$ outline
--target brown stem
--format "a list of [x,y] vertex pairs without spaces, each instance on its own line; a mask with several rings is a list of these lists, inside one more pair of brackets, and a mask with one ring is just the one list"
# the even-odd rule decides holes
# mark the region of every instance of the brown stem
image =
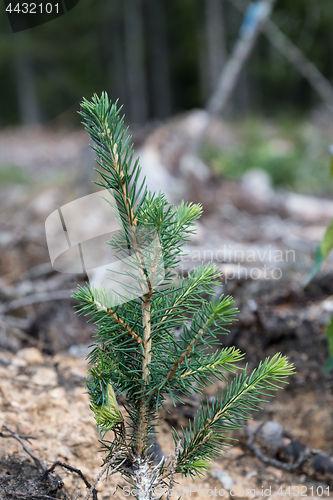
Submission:
[[144,344],[145,356],[143,360],[142,369],[143,375],[143,379],[146,385],[148,383],[149,375],[149,365],[151,362],[151,348],[152,344],[151,335],[150,309],[150,299],[146,297],[146,299],[142,306],[143,317],[144,337]]
[[[155,242],[155,254],[151,269],[151,274],[148,280],[148,292],[144,297],[144,301],[142,304],[142,318],[144,333],[144,339],[143,343],[144,349],[144,356],[142,364],[142,376],[144,383],[143,390],[149,381],[149,366],[151,362],[152,339],[151,330],[151,298],[153,294],[153,290],[152,283],[153,283],[157,265],[158,253],[158,239]],[[138,429],[137,452],[139,456],[141,456],[145,446],[148,429],[148,408],[147,404],[148,397],[143,397],[140,402],[139,422]]]
[[[115,143],[112,150],[110,146],[110,154],[113,159],[113,165],[115,169],[119,175],[121,180],[121,192],[125,202],[129,226],[137,226],[137,220],[134,216],[133,206],[132,208],[131,203],[127,190],[124,173],[119,163],[119,155],[117,149],[117,144]],[[110,132],[107,127],[107,132]]]
[[[150,312],[150,301],[151,295],[147,294],[142,305],[142,313],[144,333],[144,356],[142,366],[142,373],[144,384],[143,388],[148,384],[149,378],[149,365],[151,362],[151,350],[152,346]],[[146,404],[148,397],[143,397],[140,402],[140,406],[138,430],[137,451],[139,457],[143,452],[147,435],[148,421],[148,408]]]
[[118,316],[112,308],[109,309],[105,306],[99,302],[95,300],[91,300],[98,306],[97,307],[101,309],[114,319],[116,323],[120,324],[133,338],[135,340],[140,344],[142,341],[140,337],[124,322],[124,320]]
[[134,340],[136,340],[139,345],[142,341],[142,340],[126,323],[111,309],[110,309],[106,311],[108,315],[113,317],[115,321],[119,324],[132,336]]

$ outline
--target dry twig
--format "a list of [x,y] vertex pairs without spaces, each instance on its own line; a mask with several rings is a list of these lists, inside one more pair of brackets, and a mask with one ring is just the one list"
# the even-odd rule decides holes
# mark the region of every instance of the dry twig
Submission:
[[[29,500],[33,500],[37,499],[42,500],[60,500],[58,499],[50,496],[46,494],[41,494],[35,493],[29,496]],[[16,492],[10,492],[6,491],[6,496],[11,495],[9,496],[13,496],[14,500],[16,499],[17,500],[18,497],[23,497],[23,500],[26,500],[27,498],[27,494],[25,493],[14,491]]]
[[175,450],[175,454],[171,469],[169,486],[166,500],[170,500],[170,498],[174,484],[174,478],[176,470],[177,462],[181,444],[181,443],[180,439]]
[[268,457],[261,451],[260,447],[255,444],[254,441],[256,436],[263,425],[262,423],[255,432],[251,433],[248,427],[247,430],[247,437],[248,435],[247,443],[247,447],[264,463],[272,466],[278,469],[284,470],[290,472],[297,470],[303,464],[305,460],[308,456],[308,452],[305,450],[300,453],[298,460],[294,463],[285,463],[273,458]]
[[[90,497],[92,492],[93,492],[95,487],[106,471],[109,466],[120,456],[121,452],[121,451],[117,452],[116,452],[103,468],[94,481],[88,492],[86,497],[85,500],[89,500]],[[127,456],[121,463],[112,470],[111,475],[117,471],[120,467],[127,459]]]
[[[47,476],[53,472],[57,466],[63,467],[71,472],[76,473],[84,482],[86,486],[89,490],[91,489],[91,485],[84,475],[80,470],[59,461],[57,461],[48,469],[43,472],[39,478],[41,480],[43,480],[47,478]],[[97,500],[97,491],[94,489],[92,489],[93,496],[93,500]]]
[[[5,438],[10,437],[11,437],[19,441],[24,450],[33,460],[37,468],[41,471],[45,471],[45,469],[41,463],[28,449],[25,445],[22,438],[18,434],[13,431],[12,431],[4,424],[3,423],[3,428],[10,433],[10,436],[7,436],[0,432],[0,436]],[[23,439],[27,439],[29,438],[25,438]]]
[[71,290],[58,290],[47,292],[47,291],[29,295],[27,296],[16,299],[8,303],[2,305],[0,309],[0,314],[3,314],[9,311],[30,305],[43,302],[58,300],[70,299],[72,295],[73,291]]

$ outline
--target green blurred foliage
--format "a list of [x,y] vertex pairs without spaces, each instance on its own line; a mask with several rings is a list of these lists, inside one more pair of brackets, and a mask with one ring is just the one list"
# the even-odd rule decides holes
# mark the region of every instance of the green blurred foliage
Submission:
[[333,318],[332,318],[329,324],[326,328],[326,334],[328,342],[328,347],[329,355],[326,361],[325,366],[324,368],[326,372],[333,370]]
[[4,187],[8,185],[15,184],[28,184],[30,181],[28,174],[24,169],[16,165],[1,165],[0,170],[0,187]]
[[240,180],[245,171],[255,168],[264,170],[271,176],[273,186],[310,194],[326,193],[331,198],[333,180],[328,169],[329,159],[327,145],[330,141],[330,135],[302,120],[284,116],[276,118],[273,123],[258,117],[252,116],[234,125],[234,131],[235,141],[227,146],[219,147],[208,144],[204,145],[202,153],[204,159],[216,174],[228,179]]

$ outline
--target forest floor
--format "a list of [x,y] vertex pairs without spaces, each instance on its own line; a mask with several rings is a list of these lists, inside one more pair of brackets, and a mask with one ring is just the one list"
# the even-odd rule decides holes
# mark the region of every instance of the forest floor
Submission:
[[[33,437],[25,445],[39,460],[46,467],[59,460],[81,470],[90,482],[99,474],[103,456],[100,449],[94,418],[90,410],[84,383],[87,367],[86,362],[65,352],[51,356],[43,355],[35,348],[26,348],[14,355],[8,352],[2,353],[0,361],[1,391],[1,426],[4,422],[9,428],[20,435]],[[179,498],[176,488],[189,491],[194,498],[209,498],[212,494],[209,490],[217,488],[217,496],[229,498],[229,491],[236,498],[287,498],[289,486],[293,487],[290,496],[297,496],[297,491],[311,498],[319,497],[323,487],[326,495],[328,485],[322,481],[316,481],[301,473],[289,473],[264,464],[243,446],[237,444],[211,465],[211,473],[205,475],[203,481],[177,477],[174,498]],[[263,419],[268,417],[279,420],[290,434],[297,437],[307,444],[324,443],[322,424],[328,417],[324,407],[320,407],[313,391],[303,395],[288,391],[270,404],[270,408],[261,415]],[[166,415],[160,427],[157,439],[163,453],[167,455],[173,452],[173,441],[170,434],[171,425],[177,428],[187,423],[187,419],[192,417],[197,408],[193,404],[173,409],[169,403],[170,415]],[[13,475],[14,463],[19,462],[22,469],[29,464],[30,468],[33,463],[16,440],[3,438],[1,442],[0,475]],[[102,480],[97,487],[101,499],[122,498],[124,494],[118,487],[126,484],[118,473],[106,481]],[[72,499],[80,489],[84,499],[86,492],[85,486],[79,477],[58,467],[55,471],[65,485],[65,491]],[[215,470],[221,471],[229,476],[222,485]],[[307,428],[302,427],[307,411],[309,415]],[[326,400],[327,408],[333,403]]]
[[[185,124],[177,123],[154,131],[140,147],[146,174],[152,166],[152,156],[157,163],[156,170],[165,167],[164,177],[183,187],[183,193],[175,192],[175,200],[179,195],[204,205],[204,215],[179,271],[185,273],[203,261],[213,260],[223,273],[223,292],[233,295],[240,311],[238,320],[227,337],[221,336],[221,345],[235,345],[246,353],[246,361],[252,369],[265,357],[280,351],[295,364],[297,373],[285,389],[281,391],[253,417],[259,422],[276,420],[283,426],[285,439],[293,439],[328,456],[333,457],[333,375],[322,370],[328,355],[325,328],[333,311],[333,266],[330,258],[310,285],[303,286],[313,263],[314,251],[333,215],[332,200],[275,190],[261,170],[249,172],[239,181],[224,179],[208,172],[204,165],[192,165],[176,170],[185,146],[180,141],[179,126],[185,136]],[[87,148],[87,137],[83,132],[11,130],[0,133],[1,178],[0,203],[2,215],[0,227],[0,423],[22,436],[33,436],[25,445],[45,467],[59,460],[81,470],[91,483],[99,473],[103,458],[92,413],[89,408],[84,379],[87,369],[85,358],[92,335],[92,326],[73,314],[73,302],[68,295],[84,277],[57,273],[50,266],[44,230],[45,218],[58,207],[86,193],[93,160]],[[222,496],[222,488],[226,498],[284,498],[297,496],[320,497],[333,487],[329,477],[324,480],[302,470],[292,473],[264,464],[247,448],[243,433],[239,432],[238,443],[217,460],[202,481],[179,478],[174,498]],[[0,437],[0,482],[17,475],[17,470],[33,475],[33,463],[17,440]],[[157,440],[164,454],[172,453],[171,427],[186,426],[198,408],[198,401],[194,398],[181,407],[168,404],[169,413],[163,412]],[[58,492],[58,498],[73,498],[80,488],[83,499],[87,491],[79,477],[58,468],[57,473],[66,486]],[[98,483],[99,499],[120,498],[125,494],[116,486],[125,484],[119,475]],[[210,398],[223,386],[217,380],[215,385],[204,394]],[[18,492],[11,496],[2,489],[0,499],[23,498]]]

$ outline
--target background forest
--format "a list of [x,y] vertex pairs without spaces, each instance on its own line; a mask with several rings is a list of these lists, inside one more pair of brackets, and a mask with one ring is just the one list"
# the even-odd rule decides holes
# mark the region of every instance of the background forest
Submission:
[[[3,8],[0,12],[0,125],[45,123],[55,119],[59,121],[61,113],[68,111],[63,120],[77,120],[75,112],[82,95],[89,97],[92,93],[107,90],[112,98],[120,98],[128,120],[132,123],[142,123],[150,119],[160,119],[191,108],[202,107],[216,84],[219,73],[238,36],[243,17],[230,0],[98,0],[81,0],[75,8],[64,16],[28,31],[12,34]],[[243,115],[247,113],[280,114],[303,114],[318,102],[318,98],[298,71],[261,35],[249,62],[243,71],[229,109],[229,114]],[[332,32],[333,10],[331,0],[279,0],[271,18],[283,31],[307,56],[328,79],[333,73],[333,36]]]

